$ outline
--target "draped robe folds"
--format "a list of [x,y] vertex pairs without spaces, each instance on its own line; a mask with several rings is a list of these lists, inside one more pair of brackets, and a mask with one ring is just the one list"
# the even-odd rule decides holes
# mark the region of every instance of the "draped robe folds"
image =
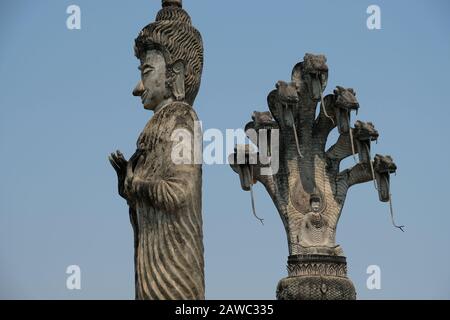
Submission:
[[[157,111],[147,124],[137,143],[137,150],[128,163],[127,178],[133,177],[134,181],[130,197],[133,201],[130,205],[130,216],[135,238],[136,299],[164,300],[195,300],[204,299],[204,269],[201,203],[202,171],[200,164],[194,164],[194,139],[195,121],[199,121],[193,108],[184,103],[174,102]],[[186,129],[191,134],[191,154],[192,164],[175,164],[172,160],[171,156],[174,143],[171,139],[173,131],[179,129]]]

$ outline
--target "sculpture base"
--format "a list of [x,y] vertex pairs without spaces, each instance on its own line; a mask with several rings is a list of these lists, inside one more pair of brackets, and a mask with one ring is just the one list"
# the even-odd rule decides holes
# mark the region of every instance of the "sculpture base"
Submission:
[[353,283],[347,277],[346,257],[338,256],[312,255],[297,255],[295,256],[290,256],[288,260],[288,268],[289,276],[283,279],[278,283],[277,292],[277,300],[356,300],[356,292]]

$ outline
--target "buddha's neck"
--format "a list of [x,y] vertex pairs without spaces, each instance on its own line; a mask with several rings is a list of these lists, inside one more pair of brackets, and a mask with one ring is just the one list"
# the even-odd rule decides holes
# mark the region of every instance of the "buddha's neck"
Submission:
[[171,97],[170,97],[166,99],[161,102],[154,110],[154,112],[155,114],[161,110],[166,106],[174,102],[174,99]]

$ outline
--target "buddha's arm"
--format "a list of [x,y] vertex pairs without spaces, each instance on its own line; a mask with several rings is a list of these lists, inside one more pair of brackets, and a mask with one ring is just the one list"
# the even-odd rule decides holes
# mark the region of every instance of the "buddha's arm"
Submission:
[[171,176],[163,178],[158,177],[143,179],[136,176],[133,181],[133,186],[138,197],[150,200],[151,205],[168,211],[172,211],[184,206],[187,200],[193,196],[196,182],[196,169],[194,165],[177,165],[170,163],[169,165],[173,166]]

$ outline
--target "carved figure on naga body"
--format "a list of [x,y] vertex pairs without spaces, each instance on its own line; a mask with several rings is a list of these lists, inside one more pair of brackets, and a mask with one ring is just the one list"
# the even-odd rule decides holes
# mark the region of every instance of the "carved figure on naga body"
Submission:
[[141,79],[132,94],[141,98],[144,108],[155,113],[143,130],[137,142],[137,149],[133,156],[127,161],[119,150],[111,155],[109,160],[117,173],[119,194],[127,201],[134,234],[136,299],[190,299],[204,299],[204,270],[202,220],[202,200],[201,196],[202,176],[201,165],[194,161],[200,141],[190,141],[192,154],[183,155],[188,161],[177,165],[172,159],[173,144],[172,135],[175,130],[182,129],[187,131],[191,137],[201,137],[201,133],[196,132],[195,123],[198,119],[192,105],[199,90],[203,65],[203,47],[200,33],[192,26],[191,19],[182,6],[181,0],[163,0],[155,22],[148,25],[142,30],[135,41],[135,53],[140,62]]
[[[380,201],[390,201],[389,174],[395,172],[396,167],[391,158],[377,155],[373,163],[370,152],[371,142],[379,137],[372,123],[357,122],[355,128],[351,128],[351,112],[360,109],[354,90],[341,87],[337,87],[332,94],[323,97],[328,78],[328,69],[325,56],[321,55],[306,54],[303,61],[294,66],[290,83],[279,81],[275,89],[268,96],[269,112],[254,112],[252,121],[245,126],[248,137],[257,147],[260,153],[267,150],[272,160],[278,155],[279,168],[270,172],[272,166],[261,162],[232,163],[230,167],[241,176],[241,181],[247,181],[241,188],[252,191],[251,184],[261,182],[271,197],[282,219],[287,236],[289,252],[288,267],[288,277],[280,281],[276,295],[280,299],[356,299],[356,294],[353,284],[346,276],[346,261],[342,249],[335,241],[337,224],[343,208],[348,190],[352,185],[377,180]],[[359,162],[350,169],[341,170],[340,164],[343,159],[359,154]],[[330,133],[336,126],[340,134],[337,142],[327,150],[326,145]],[[269,136],[275,129],[279,130],[279,141],[261,139],[260,130]],[[241,145],[229,159],[237,159],[239,150],[250,153],[250,148]],[[258,156],[246,156],[241,159],[262,159]],[[320,105],[320,113],[316,116],[317,106]],[[269,142],[267,146],[262,145],[263,141]]]

